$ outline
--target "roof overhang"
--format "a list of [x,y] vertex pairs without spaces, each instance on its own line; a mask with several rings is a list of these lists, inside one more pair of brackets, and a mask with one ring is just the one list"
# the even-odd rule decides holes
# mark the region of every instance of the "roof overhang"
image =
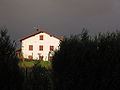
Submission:
[[53,37],[61,41],[63,41],[63,40],[53,35],[52,35],[49,33],[42,30],[38,31],[37,32],[27,36],[20,39],[19,38],[20,43],[21,41],[33,36],[34,36],[40,33],[45,33],[51,36],[52,37]]

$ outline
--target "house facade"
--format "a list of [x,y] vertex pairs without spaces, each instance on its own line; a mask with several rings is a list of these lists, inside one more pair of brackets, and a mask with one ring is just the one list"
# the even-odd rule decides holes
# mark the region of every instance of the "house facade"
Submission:
[[37,31],[37,32],[21,39],[20,40],[20,45],[21,49],[22,57],[28,59],[42,60],[46,61],[52,58],[54,54],[54,51],[59,49],[59,45],[62,40],[63,39],[60,39],[55,36],[51,35],[51,34],[44,31]]

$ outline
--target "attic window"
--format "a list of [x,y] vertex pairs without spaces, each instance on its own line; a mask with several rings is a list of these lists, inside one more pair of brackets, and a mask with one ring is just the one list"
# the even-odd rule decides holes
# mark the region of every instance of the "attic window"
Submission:
[[40,35],[40,40],[43,40],[43,35]]

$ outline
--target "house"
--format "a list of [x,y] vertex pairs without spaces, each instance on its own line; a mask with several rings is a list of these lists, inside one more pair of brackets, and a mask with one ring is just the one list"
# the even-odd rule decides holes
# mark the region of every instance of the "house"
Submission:
[[54,54],[54,51],[59,49],[59,45],[61,41],[63,41],[62,39],[58,38],[55,36],[50,34],[50,33],[43,31],[39,30],[41,31],[37,31],[37,32],[23,38],[18,41],[20,41],[20,45],[21,49],[20,48],[22,55],[22,57],[28,59],[40,60],[44,60],[46,61],[50,59],[51,59]]

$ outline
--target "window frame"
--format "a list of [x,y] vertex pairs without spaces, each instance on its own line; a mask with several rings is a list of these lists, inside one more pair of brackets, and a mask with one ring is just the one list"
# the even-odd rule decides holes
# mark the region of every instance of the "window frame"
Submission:
[[29,45],[29,51],[33,51],[33,45]]
[[50,45],[52,46],[49,47],[50,51],[54,51],[54,46]]
[[42,35],[40,35],[39,38],[39,40],[44,40],[44,36]]
[[43,45],[39,45],[39,51],[43,51]]
[[28,59],[33,59],[33,57],[34,56],[30,55],[29,54]]

